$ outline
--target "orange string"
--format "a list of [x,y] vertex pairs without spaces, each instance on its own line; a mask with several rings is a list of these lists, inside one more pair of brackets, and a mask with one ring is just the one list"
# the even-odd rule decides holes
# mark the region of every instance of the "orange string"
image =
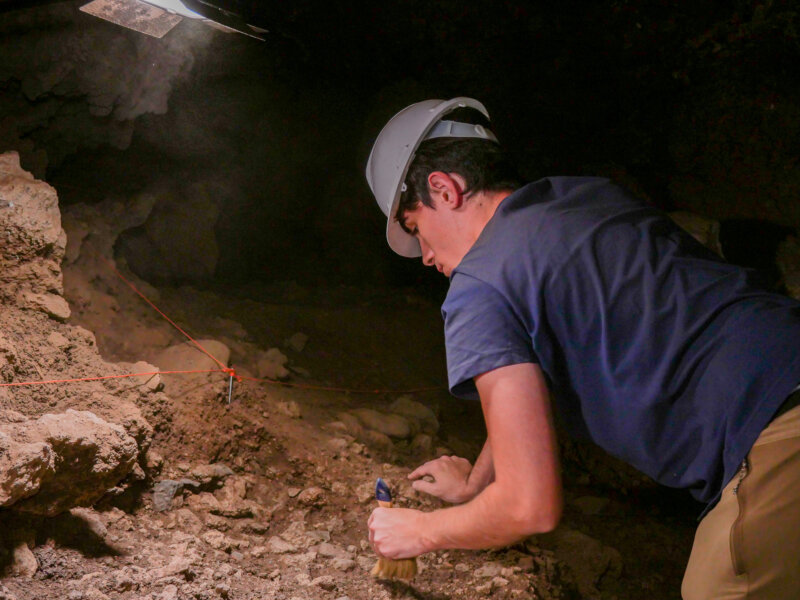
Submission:
[[201,351],[217,363],[221,369],[199,370],[183,370],[163,371],[66,379],[24,382],[0,383],[0,387],[16,387],[32,385],[81,382],[168,374],[221,373],[240,382],[244,380],[267,383],[302,389],[339,392],[357,394],[378,394],[385,393],[390,394],[417,393],[443,389],[442,386],[434,386],[403,390],[383,390],[379,389],[361,390],[332,386],[321,386],[289,382],[284,382],[272,379],[241,376],[236,373],[235,369],[224,364],[209,352],[197,341],[162,311],[119,272],[115,265],[106,259],[103,259],[122,281],[197,347]]
[[15,387],[32,385],[77,382],[136,377],[140,376],[168,374],[199,373],[212,373],[221,372],[221,370],[214,369],[210,370],[185,370],[163,371],[136,373],[130,374],[114,375],[98,376],[81,378],[50,380],[26,382],[0,383],[0,387]]
[[228,367],[215,357],[186,332],[164,313],[120,273],[110,261],[103,259],[118,276],[125,283],[138,295],[143,299],[163,317],[194,344],[198,348],[218,364],[224,372]]

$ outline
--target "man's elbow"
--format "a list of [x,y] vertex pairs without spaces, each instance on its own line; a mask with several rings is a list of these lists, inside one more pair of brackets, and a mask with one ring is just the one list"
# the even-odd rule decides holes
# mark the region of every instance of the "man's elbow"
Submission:
[[563,499],[555,498],[545,502],[519,503],[509,515],[514,524],[514,528],[521,537],[550,532],[556,528],[560,522],[563,511]]

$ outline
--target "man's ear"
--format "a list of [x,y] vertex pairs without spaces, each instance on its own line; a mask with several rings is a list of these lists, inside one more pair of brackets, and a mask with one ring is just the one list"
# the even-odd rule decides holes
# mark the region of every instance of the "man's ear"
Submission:
[[427,180],[430,194],[444,204],[452,208],[459,208],[463,202],[463,179],[459,175],[454,173],[450,174],[439,171],[435,171],[430,173]]

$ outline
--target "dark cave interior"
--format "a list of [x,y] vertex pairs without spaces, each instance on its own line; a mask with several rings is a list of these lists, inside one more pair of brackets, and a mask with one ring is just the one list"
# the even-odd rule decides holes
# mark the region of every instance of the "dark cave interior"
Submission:
[[[382,2],[300,0],[292,3],[219,0],[267,31],[264,42],[186,19],[160,40],[128,30],[78,10],[86,1],[0,0],[0,154],[17,151],[23,168],[56,189],[64,232],[78,243],[59,247],[64,274],[37,255],[35,274],[48,273],[63,310],[37,332],[12,322],[21,311],[4,314],[31,369],[16,378],[45,379],[32,371],[48,359],[67,371],[109,369],[96,353],[128,373],[173,347],[177,335],[119,281],[104,263],[113,253],[121,270],[132,272],[165,310],[192,331],[228,347],[230,364],[259,377],[276,378],[270,354],[300,332],[311,341],[307,350],[287,350],[294,389],[237,385],[238,402],[224,404],[226,386],[199,386],[186,393],[172,381],[145,396],[167,453],[203,455],[244,461],[252,444],[255,470],[262,469],[259,440],[240,423],[263,420],[260,433],[290,431],[285,447],[308,454],[307,471],[323,472],[323,454],[311,441],[339,411],[374,402],[351,391],[385,391],[379,405],[397,390],[426,388],[424,400],[442,410],[441,442],[466,457],[485,436],[480,407],[447,396],[439,309],[448,281],[433,269],[393,254],[385,242],[385,219],[365,182],[364,169],[373,140],[393,113],[420,99],[470,96],[483,101],[492,116],[494,129],[527,180],[553,175],[598,175],[611,178],[664,210],[697,216],[702,228],[714,223],[718,246],[727,260],[757,268],[769,287],[800,295],[800,6],[787,0],[619,0],[544,2],[473,0]],[[567,441],[563,448],[566,486],[574,500],[600,495],[611,508],[601,519],[573,508],[570,524],[624,551],[627,572],[618,584],[612,581],[604,598],[672,598],[679,584],[700,507],[683,491],[667,490],[601,461],[584,447]],[[51,327],[95,342],[87,368],[55,351]],[[94,402],[92,393],[59,389],[32,396],[35,411]],[[307,420],[261,411],[280,394],[303,404]],[[352,464],[384,469],[382,456],[352,455],[337,476],[354,480],[363,476]],[[354,597],[380,598],[356,574]],[[341,503],[343,515],[364,511],[348,498]],[[42,578],[49,577],[46,551],[39,548]],[[448,584],[472,594],[465,575]],[[274,489],[285,483],[286,473],[275,471]],[[565,589],[560,573],[548,573],[549,580]],[[173,410],[156,411],[167,398],[174,398]],[[405,478],[409,464],[399,462],[392,467]],[[27,395],[3,396],[27,407]],[[353,536],[364,537],[361,516]],[[105,395],[116,411],[118,397]]]
[[240,10],[270,32],[264,41],[222,32],[188,18],[162,39],[149,38],[78,11],[79,2],[4,2],[0,14],[0,151],[18,150],[24,167],[56,187],[62,205],[151,197],[153,207],[141,224],[122,233],[115,247],[137,274],[152,282],[239,285],[249,281],[296,281],[307,284],[414,285],[439,292],[445,283],[415,262],[395,257],[384,243],[382,217],[362,176],[369,149],[382,124],[401,107],[426,97],[476,96],[489,108],[497,133],[528,180],[547,175],[584,174],[611,176],[665,209],[688,210],[722,222],[723,236],[737,260],[770,266],[755,241],[765,224],[795,229],[800,223],[798,155],[800,140],[799,12],[792,2],[652,2],[621,0],[550,3],[440,0],[436,2],[369,3],[308,1],[291,3],[237,3]]

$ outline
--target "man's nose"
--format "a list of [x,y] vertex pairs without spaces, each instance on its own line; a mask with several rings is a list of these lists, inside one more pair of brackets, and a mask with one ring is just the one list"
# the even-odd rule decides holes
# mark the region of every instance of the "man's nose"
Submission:
[[422,261],[425,266],[433,266],[435,257],[434,253],[430,247],[421,240],[419,240],[421,251],[422,257]]

